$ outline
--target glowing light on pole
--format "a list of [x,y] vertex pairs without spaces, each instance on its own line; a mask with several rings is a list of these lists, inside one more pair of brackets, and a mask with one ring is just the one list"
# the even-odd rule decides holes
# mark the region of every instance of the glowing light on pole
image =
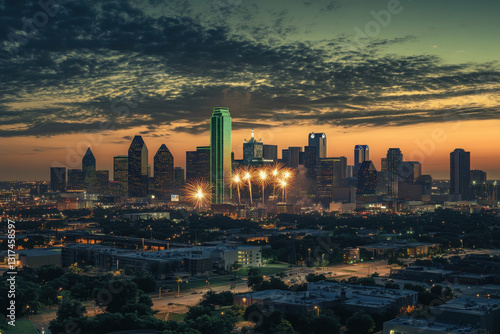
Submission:
[[284,202],[286,202],[286,190],[287,184],[286,179],[285,181],[284,179],[280,181],[280,185],[282,189],[282,197]]
[[275,182],[273,182],[273,197],[277,196],[276,195],[276,188],[277,178],[279,174],[279,170],[277,165],[273,170],[272,173]]
[[250,199],[250,203],[251,207],[253,205],[252,194],[251,178],[251,174],[250,170],[247,170],[244,174],[243,179],[247,181],[248,183],[249,193]]
[[262,193],[262,204],[264,204],[265,198],[265,186],[267,179],[267,173],[265,169],[261,169],[259,172],[259,178],[261,183]]
[[238,204],[241,205],[241,201],[240,190],[241,179],[239,175],[240,174],[235,174],[232,179],[233,183],[236,187],[237,188],[238,200]]

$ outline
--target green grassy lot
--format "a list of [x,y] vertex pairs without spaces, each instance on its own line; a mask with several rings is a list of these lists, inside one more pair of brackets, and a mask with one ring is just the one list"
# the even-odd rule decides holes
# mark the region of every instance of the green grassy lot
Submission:
[[15,323],[16,327],[10,326],[9,325],[7,330],[0,330],[2,333],[11,334],[37,334],[37,332],[34,327],[30,320],[17,320]]
[[186,316],[186,314],[184,313],[181,314],[177,313],[171,313],[169,316],[168,320],[181,321],[183,321]]

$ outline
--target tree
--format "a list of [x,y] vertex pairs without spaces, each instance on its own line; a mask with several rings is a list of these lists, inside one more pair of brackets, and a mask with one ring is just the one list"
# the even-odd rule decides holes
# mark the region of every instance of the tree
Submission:
[[346,322],[346,326],[350,333],[355,334],[367,334],[372,333],[375,328],[375,323],[371,316],[361,311],[360,311],[348,318]]
[[443,287],[440,285],[435,285],[430,289],[431,293],[432,293],[436,295],[441,296],[441,295],[443,291]]
[[311,274],[306,275],[305,279],[310,283],[311,282],[316,282],[324,280],[326,280],[326,278],[324,274],[316,275],[313,273],[309,273]]
[[248,278],[247,283],[248,287],[254,290],[255,290],[255,288],[260,286],[264,280],[262,276],[260,274],[260,270],[253,268],[248,271]]
[[385,282],[385,287],[389,289],[400,289],[400,286],[396,283],[391,282],[387,282],[386,284]]
[[58,297],[58,291],[55,289],[50,285],[47,284],[42,286],[40,290],[39,301],[45,305],[49,306],[57,304],[58,302],[57,295]]
[[74,300],[64,300],[61,304],[57,312],[57,319],[60,320],[67,320],[71,318],[77,318],[81,317],[85,314],[86,310],[85,306],[82,305],[80,301]]
[[37,272],[38,278],[41,283],[52,281],[64,275],[65,273],[64,269],[58,266],[52,265],[45,265],[36,270]]
[[106,312],[112,313],[119,312],[124,305],[137,303],[137,300],[139,291],[136,284],[130,281],[124,280],[115,280],[109,282],[109,288],[95,289],[93,293],[94,299],[97,305],[106,307]]
[[135,277],[134,277],[132,281],[137,284],[138,289],[139,289],[146,293],[150,293],[156,291],[156,281],[153,276],[148,273],[142,273]]
[[204,314],[194,320],[188,320],[187,322],[190,327],[198,331],[202,334],[224,334],[229,333],[234,329],[235,319],[231,317],[214,315],[215,316],[211,316]]
[[375,280],[371,277],[363,277],[358,279],[357,283],[364,286],[375,286],[376,284]]
[[325,333],[336,334],[340,333],[341,324],[340,323],[337,319],[331,316],[322,314],[318,317],[314,318],[313,322],[312,323],[312,333]]
[[209,317],[214,309],[214,307],[212,306],[193,306],[189,308],[189,310],[186,315],[185,320],[193,320],[203,315],[209,315]]

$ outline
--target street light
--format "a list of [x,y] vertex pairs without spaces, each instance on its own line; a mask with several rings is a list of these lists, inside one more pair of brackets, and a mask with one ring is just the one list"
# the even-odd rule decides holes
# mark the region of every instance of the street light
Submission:
[[251,206],[253,205],[252,194],[251,177],[251,173],[248,171],[247,171],[242,179],[247,180],[248,184],[250,200],[250,204]]
[[264,204],[265,192],[265,185],[267,177],[267,174],[265,170],[263,169],[262,168],[259,172],[259,174],[262,190],[262,204]]
[[237,174],[235,174],[233,178],[233,182],[236,186],[238,195],[238,204],[241,205],[240,187],[241,179],[239,175]]
[[319,318],[319,307],[318,306],[314,306],[314,309],[318,310],[317,311],[317,315]]

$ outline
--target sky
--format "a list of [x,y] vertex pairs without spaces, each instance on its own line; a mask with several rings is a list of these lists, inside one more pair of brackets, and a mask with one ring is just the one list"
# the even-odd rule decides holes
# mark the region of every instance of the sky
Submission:
[[0,180],[48,180],[50,166],[81,167],[81,158],[89,145],[96,156],[98,169],[112,169],[112,156],[126,154],[133,135],[142,135],[149,149],[150,161],[161,144],[165,143],[174,156],[176,166],[185,167],[185,151],[209,144],[209,121],[213,107],[229,107],[233,122],[233,150],[237,159],[242,157],[243,138],[249,139],[251,129],[267,144],[279,145],[280,149],[290,146],[306,146],[308,132],[325,132],[329,156],[345,156],[352,165],[355,144],[370,145],[370,157],[377,168],[389,148],[400,147],[406,160],[419,160],[424,172],[438,178],[449,178],[449,152],[458,147],[471,152],[471,168],[486,170],[490,179],[500,179],[500,117],[499,22],[500,1],[432,0],[151,0],[77,0],[32,1],[0,0]]

